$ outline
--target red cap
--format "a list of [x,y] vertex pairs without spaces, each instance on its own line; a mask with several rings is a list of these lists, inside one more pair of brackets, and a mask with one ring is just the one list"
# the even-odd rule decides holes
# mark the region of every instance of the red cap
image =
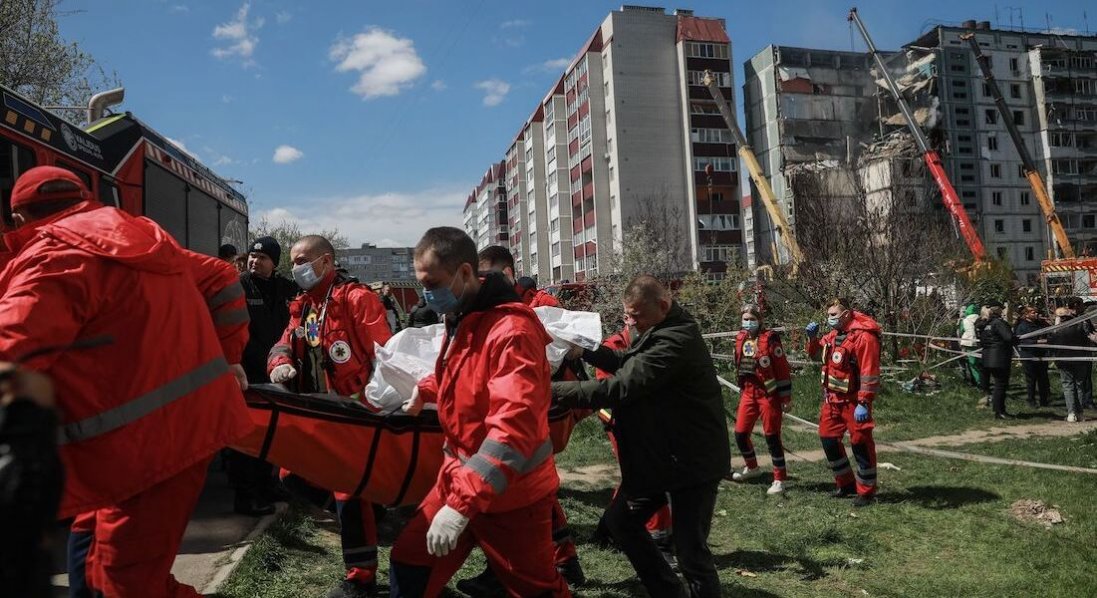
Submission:
[[31,204],[70,199],[86,200],[91,198],[91,194],[81,179],[74,173],[66,169],[52,166],[39,166],[28,170],[18,178],[12,191],[10,208],[14,211]]

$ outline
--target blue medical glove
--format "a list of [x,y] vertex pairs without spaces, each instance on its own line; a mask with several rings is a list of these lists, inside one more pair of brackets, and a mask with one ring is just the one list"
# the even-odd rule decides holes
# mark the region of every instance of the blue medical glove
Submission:
[[855,420],[859,423],[863,423],[869,421],[871,418],[870,409],[864,404],[858,404],[855,410]]
[[815,338],[818,334],[820,326],[818,323],[813,321],[808,324],[805,328],[805,332],[809,338]]

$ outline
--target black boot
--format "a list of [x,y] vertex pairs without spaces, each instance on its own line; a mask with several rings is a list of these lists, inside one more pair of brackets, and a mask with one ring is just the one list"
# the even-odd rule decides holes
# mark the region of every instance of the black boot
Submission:
[[856,495],[856,487],[853,485],[848,485],[840,487],[833,491],[830,496],[834,498],[846,498],[851,497]]
[[363,583],[345,579],[337,587],[332,589],[327,595],[327,598],[370,598],[376,595],[376,583]]
[[858,508],[868,506],[874,502],[874,496],[870,495],[859,495],[853,500],[852,505]]
[[269,515],[275,513],[275,508],[272,503],[256,496],[250,493],[246,493],[238,491],[235,496],[234,503],[234,511],[236,514],[253,517],[259,517]]
[[577,588],[583,586],[586,582],[586,577],[577,556],[573,556],[561,565],[557,565],[556,568],[571,588]]
[[482,573],[475,577],[457,582],[456,587],[458,590],[471,597],[478,598],[490,598],[503,597],[507,596],[506,591],[489,566]]

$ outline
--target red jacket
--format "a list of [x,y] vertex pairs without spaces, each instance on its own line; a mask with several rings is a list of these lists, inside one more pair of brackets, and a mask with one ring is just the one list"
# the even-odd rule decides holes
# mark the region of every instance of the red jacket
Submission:
[[554,296],[543,290],[539,289],[531,290],[525,292],[523,296],[523,302],[532,308],[541,307],[560,307],[560,303]]
[[[780,335],[774,331],[762,330],[755,341],[754,364],[754,375],[765,390],[768,397],[780,399],[784,404],[791,401],[792,387],[790,368],[780,340]],[[749,336],[748,332],[740,331],[736,339],[735,358],[736,372],[744,355],[744,345]],[[739,373],[738,379],[741,388],[746,375]]]
[[247,337],[247,311],[236,271],[225,262],[184,250],[154,222],[88,201],[45,221],[32,223],[4,236],[8,247],[17,253],[0,276],[0,360],[15,360],[35,350],[107,335],[114,341],[107,347],[47,353],[28,360],[26,365],[52,378],[61,418],[61,454],[67,476],[59,519],[121,502],[177,474],[245,434],[251,427],[241,392],[228,364],[239,363]]
[[425,401],[436,401],[446,447],[446,456],[439,474],[439,483],[447,504],[465,516],[472,517],[481,512],[504,512],[531,505],[557,489],[559,482],[552,456],[553,448],[549,433],[548,412],[551,402],[550,371],[545,349],[551,339],[531,309],[517,302],[508,302],[463,315],[455,330],[447,333],[435,374],[420,382],[420,391]]
[[[633,332],[629,327],[625,327],[617,333],[605,340],[602,344],[610,349],[624,351],[631,345],[631,337]],[[600,380],[611,378],[612,374],[596,368],[596,378]]]
[[854,312],[854,317],[847,329],[847,335],[842,343],[836,344],[837,331],[831,330],[820,339],[810,339],[806,349],[812,358],[818,357],[821,350],[821,379],[827,402],[841,403],[853,401],[871,404],[880,386],[880,339],[881,329],[875,320],[861,312]]
[[[377,294],[362,284],[337,274],[333,271],[314,287],[295,298],[290,306],[290,321],[280,340],[270,351],[267,367],[268,375],[275,367],[285,364],[292,365],[299,371],[295,382],[302,383],[308,375],[307,350],[311,342],[318,343],[321,350],[323,373],[327,388],[337,394],[355,398],[366,387],[371,375],[375,355],[374,342],[383,345],[392,337],[385,310]],[[301,392],[314,392],[318,389],[305,387]]]

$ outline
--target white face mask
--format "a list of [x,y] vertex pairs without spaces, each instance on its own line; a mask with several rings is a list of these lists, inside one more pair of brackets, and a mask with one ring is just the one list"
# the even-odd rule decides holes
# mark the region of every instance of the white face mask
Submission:
[[292,276],[299,287],[306,291],[316,286],[319,282],[321,278],[312,266],[324,256],[321,256],[315,260],[294,266],[292,270]]

